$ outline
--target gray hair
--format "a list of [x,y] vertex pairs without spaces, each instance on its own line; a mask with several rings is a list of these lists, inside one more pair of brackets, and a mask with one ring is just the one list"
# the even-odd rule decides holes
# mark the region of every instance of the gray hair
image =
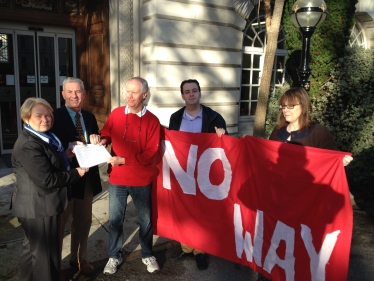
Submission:
[[144,93],[149,91],[148,83],[144,78],[138,77],[134,77],[130,79],[126,84],[127,87],[127,83],[128,83],[133,80],[135,80],[141,83],[142,85],[142,94],[144,94]]
[[66,77],[68,78],[64,79],[63,84],[63,89],[65,92],[65,84],[70,83],[79,83],[82,90],[84,90],[84,84],[82,80],[78,78],[72,77]]
[[50,105],[45,99],[41,98],[30,97],[25,100],[20,109],[20,115],[21,119],[25,122],[31,118],[32,109],[37,105],[41,105],[45,107],[48,111],[51,116],[52,120],[52,125],[54,120],[53,111],[52,107]]

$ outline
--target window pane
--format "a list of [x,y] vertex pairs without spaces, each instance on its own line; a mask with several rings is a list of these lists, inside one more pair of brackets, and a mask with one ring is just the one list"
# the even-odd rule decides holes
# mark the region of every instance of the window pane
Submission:
[[254,68],[260,68],[260,63],[261,55],[254,55],[253,69]]
[[283,80],[283,72],[280,72],[280,71],[276,73],[276,79],[275,83],[278,84],[282,84]]
[[4,34],[0,34],[0,63],[9,63],[9,53],[8,40],[8,36],[10,36],[11,35]]
[[250,71],[243,70],[242,73],[242,84],[248,84],[249,86],[250,80]]
[[284,70],[285,68],[285,57],[283,56],[277,56],[277,63],[276,68],[280,70]]
[[260,79],[260,71],[253,71],[252,84],[259,84],[260,82],[259,77]]
[[249,102],[241,102],[240,105],[240,116],[248,116],[249,114]]
[[252,91],[251,100],[257,100],[258,98],[259,87],[252,87]]
[[251,68],[251,55],[249,54],[243,54],[243,58],[242,65],[243,68]]
[[241,100],[249,100],[249,87],[243,87],[242,85],[241,90]]
[[252,46],[252,40],[247,37],[249,36],[244,35],[243,47],[244,46]]
[[251,115],[255,115],[256,112],[257,102],[251,102]]

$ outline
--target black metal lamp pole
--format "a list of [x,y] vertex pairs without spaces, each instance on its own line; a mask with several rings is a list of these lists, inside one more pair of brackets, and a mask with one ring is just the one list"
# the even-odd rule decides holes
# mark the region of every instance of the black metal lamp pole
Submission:
[[313,34],[316,28],[314,27],[300,27],[300,31],[301,31],[303,37],[302,50],[301,58],[301,62],[300,66],[298,70],[299,82],[299,86],[303,87],[308,91],[310,88],[310,84],[309,77],[311,73],[311,69],[309,65],[310,57],[310,45],[311,37]]
[[294,25],[299,28],[303,38],[302,48],[301,63],[298,69],[299,82],[299,86],[304,87],[308,91],[310,87],[309,77],[311,73],[311,69],[309,65],[310,57],[310,45],[311,37],[318,26],[325,20],[327,13],[326,3],[322,0],[297,0],[293,6],[291,16]]

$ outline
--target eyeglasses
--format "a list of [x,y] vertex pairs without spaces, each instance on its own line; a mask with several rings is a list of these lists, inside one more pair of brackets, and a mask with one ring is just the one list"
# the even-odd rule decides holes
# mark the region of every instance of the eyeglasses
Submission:
[[279,105],[279,109],[282,109],[283,110],[287,108],[288,109],[294,109],[295,105],[296,106],[301,104],[292,104],[294,105],[291,104],[289,105]]

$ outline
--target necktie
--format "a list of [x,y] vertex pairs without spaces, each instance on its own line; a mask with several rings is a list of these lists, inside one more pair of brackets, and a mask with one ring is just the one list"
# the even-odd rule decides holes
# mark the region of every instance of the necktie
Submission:
[[87,143],[86,142],[84,134],[82,127],[80,118],[80,114],[78,113],[77,112],[75,116],[76,122],[76,129],[78,133],[80,139],[83,143]]

